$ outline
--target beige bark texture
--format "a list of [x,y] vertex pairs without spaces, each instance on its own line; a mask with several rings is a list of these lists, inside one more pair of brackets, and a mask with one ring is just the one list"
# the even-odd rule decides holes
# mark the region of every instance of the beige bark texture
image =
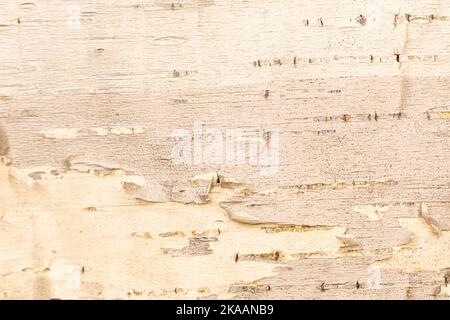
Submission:
[[1,0],[0,5],[0,269],[0,299],[448,299],[450,294],[450,51],[450,0],[98,0]]

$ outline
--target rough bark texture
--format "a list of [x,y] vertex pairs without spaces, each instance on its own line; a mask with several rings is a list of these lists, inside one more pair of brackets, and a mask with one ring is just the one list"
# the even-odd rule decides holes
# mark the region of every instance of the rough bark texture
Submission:
[[[3,0],[0,4],[0,220],[0,299],[94,298],[145,299],[185,298],[306,299],[449,299],[450,262],[450,0],[329,1],[246,0],[77,0],[34,0],[30,2]],[[249,134],[229,139],[244,146],[279,146],[279,162],[253,161],[247,154],[239,163],[224,156],[213,162],[206,154],[208,128],[226,138],[228,130],[243,130]],[[173,151],[177,144],[172,133],[182,129],[193,141],[191,163],[174,162]],[[202,160],[195,157],[198,128],[201,132]]]

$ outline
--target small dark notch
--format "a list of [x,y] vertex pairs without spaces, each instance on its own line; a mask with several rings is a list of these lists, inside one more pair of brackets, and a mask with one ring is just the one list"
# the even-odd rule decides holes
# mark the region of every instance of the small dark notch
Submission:
[[394,23],[394,30],[398,24],[398,18],[399,14],[394,14],[394,20],[393,25]]
[[176,70],[173,70],[172,75],[174,78],[177,78],[181,76],[180,72]]
[[345,122],[346,122],[350,121],[351,117],[349,114],[342,114],[340,118]]
[[356,20],[361,26],[365,26],[367,24],[367,20],[366,17],[361,14],[356,18]]
[[404,115],[401,111],[400,112],[392,114],[392,115],[394,118],[401,119]]
[[279,260],[281,255],[279,251],[277,251],[274,253],[274,257],[275,261],[278,261]]

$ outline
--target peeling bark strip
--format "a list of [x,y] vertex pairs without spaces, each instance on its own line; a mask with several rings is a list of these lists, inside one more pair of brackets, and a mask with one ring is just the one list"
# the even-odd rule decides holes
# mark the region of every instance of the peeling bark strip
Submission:
[[30,2],[0,1],[0,299],[207,299],[228,298],[261,299],[449,299],[450,258],[450,57],[447,38],[450,33],[450,0],[388,1],[289,1],[285,0],[239,1],[214,0],[147,1],[89,0],[77,2],[34,0]]
[[6,157],[9,153],[9,143],[8,138],[4,130],[0,125],[0,157]]

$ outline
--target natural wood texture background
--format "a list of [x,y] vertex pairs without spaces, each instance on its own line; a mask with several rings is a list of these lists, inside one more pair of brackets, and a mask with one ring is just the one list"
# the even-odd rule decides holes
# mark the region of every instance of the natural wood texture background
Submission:
[[[168,298],[363,299],[449,299],[450,263],[450,0],[313,1],[261,0],[96,0],[34,0],[29,2],[2,0],[0,4],[0,120],[4,128],[0,132],[0,297],[4,299],[26,298],[137,299]],[[269,144],[267,133],[279,129],[279,164],[271,174],[261,175],[262,165],[248,163],[178,164],[171,160],[174,130],[184,129],[192,133],[197,122],[205,128],[254,130]]]

